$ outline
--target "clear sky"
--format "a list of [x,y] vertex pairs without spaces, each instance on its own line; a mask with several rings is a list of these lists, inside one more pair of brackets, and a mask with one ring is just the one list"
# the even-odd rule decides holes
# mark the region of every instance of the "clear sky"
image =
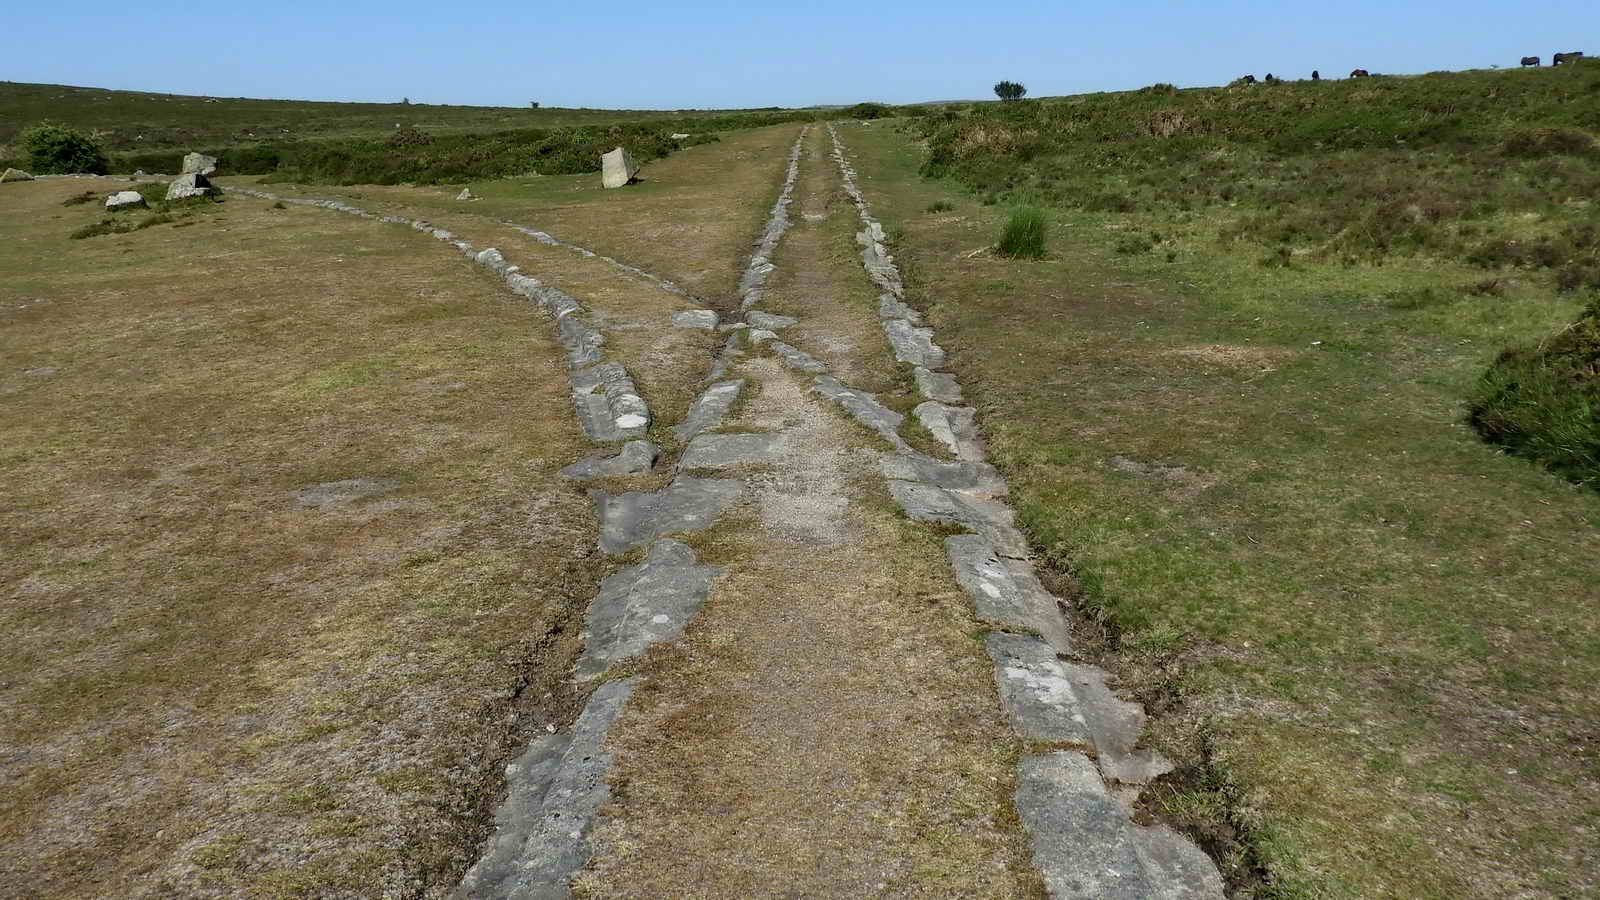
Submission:
[[1023,82],[1034,96],[1128,89],[1160,81],[1186,86],[1223,83],[1245,73],[1306,77],[1312,69],[1341,77],[1356,67],[1396,74],[1517,64],[1519,57],[1574,49],[1600,54],[1600,0],[1213,0],[1209,2],[945,2],[941,0],[824,0],[783,5],[739,2],[541,2],[384,0],[200,3],[76,0],[64,8],[36,2],[10,4],[0,36],[0,80],[223,96],[440,103],[648,108],[695,108],[992,98],[991,85],[1002,78]]

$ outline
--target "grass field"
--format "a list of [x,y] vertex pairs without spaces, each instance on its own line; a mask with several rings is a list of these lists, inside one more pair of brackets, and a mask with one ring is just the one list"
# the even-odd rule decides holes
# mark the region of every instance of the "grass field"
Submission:
[[[982,411],[995,461],[1007,471],[1022,522],[1094,624],[1104,660],[1157,716],[1157,740],[1188,767],[1146,801],[1190,828],[1222,860],[1245,897],[1600,897],[1600,731],[1600,634],[1592,612],[1600,598],[1600,496],[1485,446],[1465,423],[1464,405],[1478,377],[1504,346],[1537,341],[1571,321],[1585,301],[1543,278],[1510,272],[1500,292],[1477,295],[1456,290],[1487,277],[1479,266],[1441,253],[1320,261],[1294,247],[1292,266],[1262,265],[1257,248],[1216,238],[1257,209],[1242,199],[1176,213],[1164,204],[1121,212],[1072,202],[1130,174],[1112,167],[1065,170],[1060,198],[1018,188],[1013,196],[1047,204],[1047,258],[1004,260],[989,252],[1009,212],[978,182],[918,178],[931,157],[917,136],[879,126],[844,131],[910,280]],[[1178,190],[1186,168],[1133,167],[1150,198]],[[1577,202],[1544,217],[1503,216],[1519,230],[1540,231],[1591,209]],[[1019,184],[1057,163],[1044,153],[1015,167]],[[1069,152],[1111,152],[1099,142]]]
[[103,216],[98,203],[61,205],[96,182],[64,180],[4,185],[0,208],[1,478],[9,489],[0,517],[0,619],[9,647],[0,658],[0,845],[0,898],[177,896],[327,897],[438,893],[468,864],[504,761],[535,730],[566,720],[565,668],[574,647],[544,636],[586,601],[594,583],[592,512],[581,492],[554,488],[554,473],[585,447],[571,414],[563,357],[541,315],[451,250],[403,229],[307,209],[236,199],[133,233],[69,240],[68,233]]

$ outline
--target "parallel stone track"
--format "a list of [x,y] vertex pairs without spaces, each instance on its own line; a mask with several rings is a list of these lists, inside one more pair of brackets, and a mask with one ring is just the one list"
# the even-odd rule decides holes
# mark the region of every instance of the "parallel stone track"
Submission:
[[[987,461],[976,415],[953,375],[940,371],[946,355],[907,298],[904,283],[836,130],[829,125],[833,162],[863,226],[857,236],[863,273],[876,286],[883,338],[896,360],[910,366],[924,400],[911,412],[948,454],[940,459],[914,450],[903,433],[905,417],[842,380],[800,340],[779,339],[802,322],[760,310],[786,232],[808,126],[788,153],[784,184],[739,281],[740,321],[723,325],[728,341],[711,365],[706,389],[678,419],[672,434],[686,445],[669,484],[655,491],[592,492],[601,521],[601,551],[616,555],[644,547],[645,558],[606,579],[589,610],[586,649],[572,674],[575,684],[600,684],[571,728],[536,738],[506,773],[507,793],[486,848],[457,889],[461,898],[569,897],[573,878],[592,862],[610,794],[612,751],[606,736],[650,674],[630,674],[650,646],[678,642],[726,569],[700,563],[693,548],[669,536],[704,530],[754,489],[772,548],[836,545],[826,534],[847,526],[828,496],[811,518],[767,514],[770,504],[805,504],[772,484],[808,478],[806,454],[795,452],[802,433],[781,423],[785,409],[746,410],[752,422],[780,422],[777,431],[718,433],[751,374],[775,384],[769,391],[795,405],[829,401],[891,449],[873,454],[887,490],[909,518],[959,528],[944,542],[953,581],[968,596],[973,614],[989,631],[986,646],[1000,703],[1018,739],[1044,751],[1023,757],[1016,772],[1015,811],[1031,837],[1033,863],[1052,897],[1066,898],[1221,898],[1222,882],[1210,859],[1165,826],[1136,826],[1129,813],[1140,789],[1171,766],[1137,745],[1145,713],[1115,696],[1098,668],[1077,664],[1061,601],[1046,590],[1032,568],[1026,539],[1014,526],[1004,480]],[[522,271],[495,248],[482,249],[425,221],[373,214],[339,201],[281,198],[262,191],[232,189],[234,193],[323,208],[404,225],[452,245],[548,312],[568,353],[574,404],[588,436],[598,443],[626,442],[619,451],[578,461],[562,473],[576,480],[660,471],[661,449],[643,440],[653,419],[623,360],[607,358],[605,337],[583,302]],[[690,296],[670,280],[524,226],[504,222],[540,242],[601,260],[678,296]],[[694,477],[687,473],[752,467],[771,466],[769,477]],[[659,324],[716,328],[716,314],[708,310]],[[612,884],[613,894],[657,895],[670,889]],[[827,893],[857,892],[836,880],[812,886]],[[709,862],[683,860],[687,870],[717,872]],[[760,869],[759,850],[746,848],[750,869]],[[792,397],[807,381],[811,399]],[[785,893],[791,888],[769,883],[768,893]],[[707,895],[737,895],[707,885]]]

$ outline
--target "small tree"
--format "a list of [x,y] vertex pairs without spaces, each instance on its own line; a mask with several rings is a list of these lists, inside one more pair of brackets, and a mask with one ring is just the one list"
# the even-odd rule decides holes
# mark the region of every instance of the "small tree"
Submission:
[[88,137],[63,125],[46,121],[24,130],[19,136],[19,143],[29,153],[29,165],[36,174],[70,174],[74,173],[103,174],[107,172],[109,165],[98,144]]
[[1003,101],[1012,101],[1020,99],[1027,93],[1024,85],[1007,80],[1003,80],[994,85],[994,92]]
[[530,101],[530,109],[540,109],[540,101]]

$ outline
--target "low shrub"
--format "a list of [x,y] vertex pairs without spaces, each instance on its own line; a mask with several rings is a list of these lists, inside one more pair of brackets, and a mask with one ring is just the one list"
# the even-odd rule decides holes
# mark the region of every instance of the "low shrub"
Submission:
[[93,191],[84,191],[62,201],[62,206],[74,206],[92,202],[98,199],[98,194]]
[[893,110],[884,104],[873,102],[863,102],[848,108],[844,113],[849,118],[871,120],[889,116],[893,114]]
[[1481,378],[1469,407],[1468,422],[1485,440],[1503,447],[1508,453],[1532,460],[1573,481],[1600,488],[1600,299],[1595,300],[1574,323],[1538,345],[1508,350],[1501,354]]
[[954,210],[954,205],[950,201],[941,199],[934,202],[926,208],[926,212],[931,213],[939,213]]
[[109,163],[97,143],[85,135],[68,127],[50,122],[43,122],[22,131],[18,136],[17,143],[27,152],[29,166],[33,174],[71,174],[76,173],[103,174],[108,171]]
[[1011,258],[1039,259],[1045,257],[1045,217],[1043,211],[1034,207],[1022,207],[1013,211],[1004,226],[997,247],[997,254]]

